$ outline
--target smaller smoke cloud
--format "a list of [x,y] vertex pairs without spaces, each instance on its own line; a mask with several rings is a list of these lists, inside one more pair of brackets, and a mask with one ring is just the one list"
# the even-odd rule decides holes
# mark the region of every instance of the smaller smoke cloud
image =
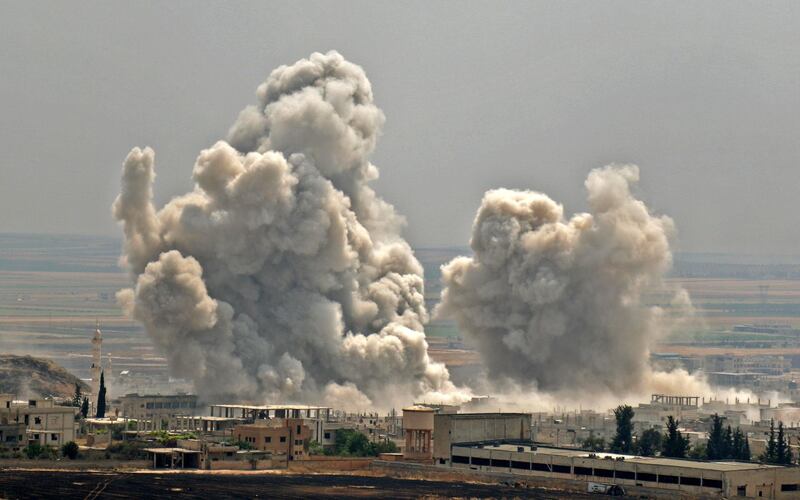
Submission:
[[[443,267],[444,292],[437,314],[454,318],[461,330],[478,348],[492,381],[552,393],[613,394],[622,395],[658,390],[666,392],[682,392],[701,388],[704,384],[685,373],[661,374],[652,372],[648,361],[650,346],[663,330],[665,316],[661,308],[644,304],[643,293],[651,287],[666,287],[662,277],[671,265],[670,238],[675,229],[671,218],[652,215],[644,203],[633,196],[631,190],[640,177],[637,166],[609,166],[592,171],[586,181],[590,211],[564,219],[563,207],[542,193],[501,189],[489,191],[485,195],[474,222],[471,241],[474,257],[458,257]],[[676,306],[689,307],[687,293],[678,290],[673,300]]]

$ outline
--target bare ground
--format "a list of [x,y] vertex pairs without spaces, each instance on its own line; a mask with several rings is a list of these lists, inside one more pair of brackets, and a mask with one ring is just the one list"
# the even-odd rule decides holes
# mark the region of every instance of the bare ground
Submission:
[[5,469],[0,472],[0,498],[19,499],[57,498],[61,499],[132,498],[163,499],[170,498],[204,499],[213,498],[272,498],[276,499],[315,498],[335,499],[342,498],[390,498],[403,499],[426,498],[524,498],[547,499],[593,498],[589,495],[538,488],[515,488],[501,485],[405,479],[377,476],[312,474],[241,473],[234,472],[220,473],[103,472]]

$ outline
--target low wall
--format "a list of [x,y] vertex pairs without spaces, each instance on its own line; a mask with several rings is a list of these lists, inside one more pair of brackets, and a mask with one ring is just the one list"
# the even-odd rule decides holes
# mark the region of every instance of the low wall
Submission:
[[[586,481],[532,475],[510,474],[469,470],[419,464],[375,460],[370,466],[370,470],[377,473],[393,477],[415,479],[427,479],[457,482],[461,481],[487,483],[501,483],[515,485],[522,487],[530,486],[548,488],[577,493],[587,493],[588,482]],[[690,499],[708,500],[722,498],[721,493],[698,494],[671,490],[624,485],[625,493],[630,496],[637,496],[655,500]]]
[[95,459],[83,460],[81,459],[71,460],[63,459],[57,460],[31,459],[0,459],[0,469],[11,469],[18,468],[27,469],[78,470],[127,470],[151,468],[153,462],[145,460],[127,460]]
[[246,460],[219,460],[209,462],[210,470],[268,470],[280,468],[285,468],[285,461],[274,461],[270,459],[252,461]]
[[320,456],[312,456],[304,459],[296,459],[288,462],[288,470],[293,471],[313,472],[320,471],[345,471],[362,470],[370,468],[370,464],[375,460],[373,457],[342,457]]

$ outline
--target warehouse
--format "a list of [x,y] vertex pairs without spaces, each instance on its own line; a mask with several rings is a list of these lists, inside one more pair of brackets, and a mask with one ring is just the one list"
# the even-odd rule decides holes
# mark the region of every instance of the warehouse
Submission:
[[452,445],[451,467],[457,468],[587,481],[679,491],[685,494],[716,494],[727,497],[740,496],[774,498],[797,498],[800,491],[800,468],[774,466],[740,462],[707,462],[656,457],[643,457],[600,452],[596,453],[571,449],[537,447],[531,444],[487,443],[465,443]]

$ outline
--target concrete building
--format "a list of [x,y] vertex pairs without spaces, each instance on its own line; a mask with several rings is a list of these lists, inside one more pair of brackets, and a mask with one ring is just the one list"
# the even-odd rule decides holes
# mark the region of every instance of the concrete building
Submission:
[[531,437],[535,442],[560,447],[578,447],[589,437],[611,441],[616,431],[616,425],[614,417],[608,414],[603,414],[590,410],[580,410],[582,411],[566,412],[556,415],[545,413],[533,413]]
[[531,440],[531,415],[523,413],[464,413],[462,414],[434,414],[434,441],[433,456],[435,464],[446,465],[450,463],[451,448],[454,444],[498,440]]
[[628,487],[639,487],[663,490],[667,493],[686,496],[741,497],[758,497],[784,499],[797,498],[800,491],[800,468],[772,466],[753,463],[731,462],[705,462],[655,457],[643,457],[605,453],[596,453],[567,449],[535,447],[530,443],[475,443],[452,446],[451,467],[480,471],[517,474],[522,477],[534,476],[581,481]]
[[248,443],[254,450],[267,451],[277,455],[285,455],[293,459],[300,458],[308,454],[308,446],[311,440],[312,434],[310,427],[306,425],[304,420],[300,418],[278,418],[270,420],[260,420],[252,424],[237,425],[233,431],[234,438],[238,441]]
[[45,399],[17,401],[9,394],[0,394],[0,425],[21,424],[25,426],[28,442],[37,442],[44,446],[60,447],[70,441],[74,441],[77,433],[77,423],[75,419],[79,409],[74,407],[56,406],[53,400]]
[[700,397],[694,396],[674,396],[658,394],[652,394],[650,403],[646,404],[641,404],[634,409],[634,416],[632,420],[637,430],[655,427],[665,427],[669,416],[673,417],[677,420],[683,422],[698,419],[699,411]]
[[25,424],[21,423],[16,423],[0,422],[0,448],[15,450],[25,447],[27,444],[27,430]]
[[300,405],[251,405],[229,404],[212,404],[210,408],[210,415],[214,417],[235,418],[241,419],[247,423],[255,423],[260,420],[283,419],[302,419],[311,430],[311,439],[319,441],[324,432],[325,423],[330,421],[331,407]]
[[187,394],[165,395],[141,395],[133,393],[120,397],[118,407],[123,418],[136,421],[136,431],[159,430],[163,427],[169,428],[177,417],[195,415],[197,406],[197,396]]
[[415,460],[428,460],[432,458],[432,441],[434,425],[434,418],[435,410],[426,406],[416,405],[403,409],[403,423],[405,434],[405,444],[403,450],[403,454],[404,458]]

